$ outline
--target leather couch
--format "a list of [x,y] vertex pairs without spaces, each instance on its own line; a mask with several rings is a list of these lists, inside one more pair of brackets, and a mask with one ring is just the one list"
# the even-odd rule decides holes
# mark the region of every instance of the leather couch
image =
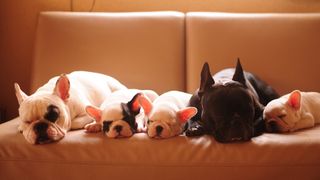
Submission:
[[[175,12],[92,13],[44,12],[39,15],[35,44],[31,84],[33,91],[52,76],[77,70],[95,71],[113,76],[130,88],[153,89],[160,93],[175,89],[192,93],[199,86],[200,72],[203,62],[208,61],[214,74],[221,69],[235,66],[236,60],[239,57],[245,70],[253,72],[270,84],[282,94],[298,89],[305,91],[320,91],[319,75],[320,45],[320,14],[242,14],[198,12],[185,13]],[[211,136],[188,138],[184,135],[164,140],[151,139],[145,134],[138,134],[126,139],[108,139],[102,134],[88,134],[81,130],[71,131],[60,142],[43,145],[30,145],[17,130],[18,118],[0,125],[0,171],[1,179],[114,179],[320,179],[320,126],[288,134],[275,134],[265,133],[249,142],[224,144],[217,143]]]

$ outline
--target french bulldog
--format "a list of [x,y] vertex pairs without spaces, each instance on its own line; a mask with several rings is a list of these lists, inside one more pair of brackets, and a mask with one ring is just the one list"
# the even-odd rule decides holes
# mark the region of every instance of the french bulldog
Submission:
[[273,100],[267,104],[264,110],[263,115],[266,125],[266,130],[269,132],[281,133],[288,132],[292,132],[301,129],[313,127],[318,123],[320,123],[320,93],[314,92],[302,92],[298,90],[294,90],[294,91],[277,99]]
[[98,106],[103,102],[107,95],[115,91],[128,88],[112,77],[97,73],[82,71],[76,71],[69,74],[63,74],[51,79],[33,94],[29,96],[22,91],[17,83],[15,83],[15,91],[19,106],[19,117],[21,121],[18,128],[28,142],[32,144],[43,144],[59,140],[63,138],[69,130],[82,128],[93,120],[85,113],[85,107],[90,104]]
[[108,138],[114,138],[129,137],[138,132],[142,132],[145,128],[144,129],[145,122],[144,113],[140,111],[141,107],[139,103],[139,98],[143,97],[143,98],[147,99],[152,102],[158,97],[157,93],[151,90],[124,89],[115,92],[107,96],[105,100],[99,108],[94,106],[87,106],[86,109],[87,114],[93,118],[96,121],[85,126],[86,132],[98,132],[102,130]]
[[153,103],[142,97],[139,101],[144,110],[144,111],[148,118],[147,123],[147,133],[149,137],[154,138],[167,138],[171,137],[176,136],[184,132],[187,121],[197,113],[197,109],[194,107],[187,107],[190,99],[192,95],[190,94],[178,91],[169,91],[159,96]]
[[261,134],[266,130],[263,122],[262,115],[264,106],[270,101],[279,97],[276,91],[253,74],[248,72],[244,72],[239,59],[235,69],[231,68],[222,70],[213,76],[212,77],[208,63],[205,63],[202,69],[200,87],[194,94],[190,100],[190,106],[197,107],[198,109],[198,114],[189,121],[190,125],[186,133],[187,136],[196,136],[206,134],[213,135],[218,142],[224,143],[238,141],[248,141],[253,137]]

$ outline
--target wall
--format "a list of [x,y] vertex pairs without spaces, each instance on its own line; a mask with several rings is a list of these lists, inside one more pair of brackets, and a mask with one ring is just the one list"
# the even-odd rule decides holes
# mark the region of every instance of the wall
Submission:
[[194,0],[94,0],[10,0],[2,0],[0,3],[0,79],[1,86],[0,95],[0,109],[6,109],[6,119],[8,120],[17,116],[17,111],[18,105],[14,94],[13,83],[18,82],[24,91],[30,94],[30,76],[32,60],[33,43],[36,29],[37,16],[40,11],[88,11],[92,9],[92,11],[108,11],[112,12],[123,11],[150,11],[173,10],[185,12],[192,11],[211,11],[234,12],[320,12],[320,1],[316,0],[224,0],[204,0],[200,1]]

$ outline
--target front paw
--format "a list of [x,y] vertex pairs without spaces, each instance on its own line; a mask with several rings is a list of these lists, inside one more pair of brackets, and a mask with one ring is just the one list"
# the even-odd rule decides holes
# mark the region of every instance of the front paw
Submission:
[[201,136],[205,134],[204,128],[202,126],[198,125],[194,126],[193,126],[187,129],[186,132],[186,136],[191,137],[197,136]]
[[102,129],[102,125],[99,123],[94,122],[86,125],[84,126],[86,127],[84,127],[87,133],[96,133],[101,131]]

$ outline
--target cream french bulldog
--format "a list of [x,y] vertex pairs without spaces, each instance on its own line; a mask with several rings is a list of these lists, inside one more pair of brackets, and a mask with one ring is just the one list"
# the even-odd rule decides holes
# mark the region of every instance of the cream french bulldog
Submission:
[[112,138],[130,137],[137,132],[141,132],[145,129],[144,126],[145,116],[141,109],[139,102],[139,98],[143,97],[147,99],[152,102],[158,97],[157,93],[151,90],[126,89],[117,91],[107,96],[104,102],[99,108],[94,106],[87,106],[86,109],[87,114],[92,117],[95,121],[85,126],[86,132],[98,132],[103,130],[107,137]]
[[76,71],[69,74],[64,74],[51,79],[33,94],[29,96],[22,91],[17,83],[15,83],[15,92],[20,106],[19,109],[19,116],[21,121],[18,129],[24,136],[27,141],[32,144],[42,144],[57,141],[64,137],[69,130],[82,128],[93,120],[85,113],[85,107],[90,104],[98,106],[103,102],[107,95],[115,91],[127,88],[118,81],[112,77],[97,73],[82,71]]
[[268,103],[264,110],[263,117],[265,121],[266,125],[266,130],[269,132],[280,132],[278,133],[286,132],[290,132],[295,131],[301,129],[313,127],[315,124],[320,123],[320,93],[314,92],[300,92],[299,90],[295,90],[289,94],[283,96]]
[[190,94],[178,91],[169,91],[159,96],[153,103],[149,101],[145,98],[141,97],[139,101],[144,110],[145,114],[148,116],[147,127],[147,133],[149,137],[156,138],[167,138],[171,137],[176,136],[182,133],[185,129],[186,122],[191,118],[197,113],[197,109],[194,107],[187,107],[190,99],[192,95]]

